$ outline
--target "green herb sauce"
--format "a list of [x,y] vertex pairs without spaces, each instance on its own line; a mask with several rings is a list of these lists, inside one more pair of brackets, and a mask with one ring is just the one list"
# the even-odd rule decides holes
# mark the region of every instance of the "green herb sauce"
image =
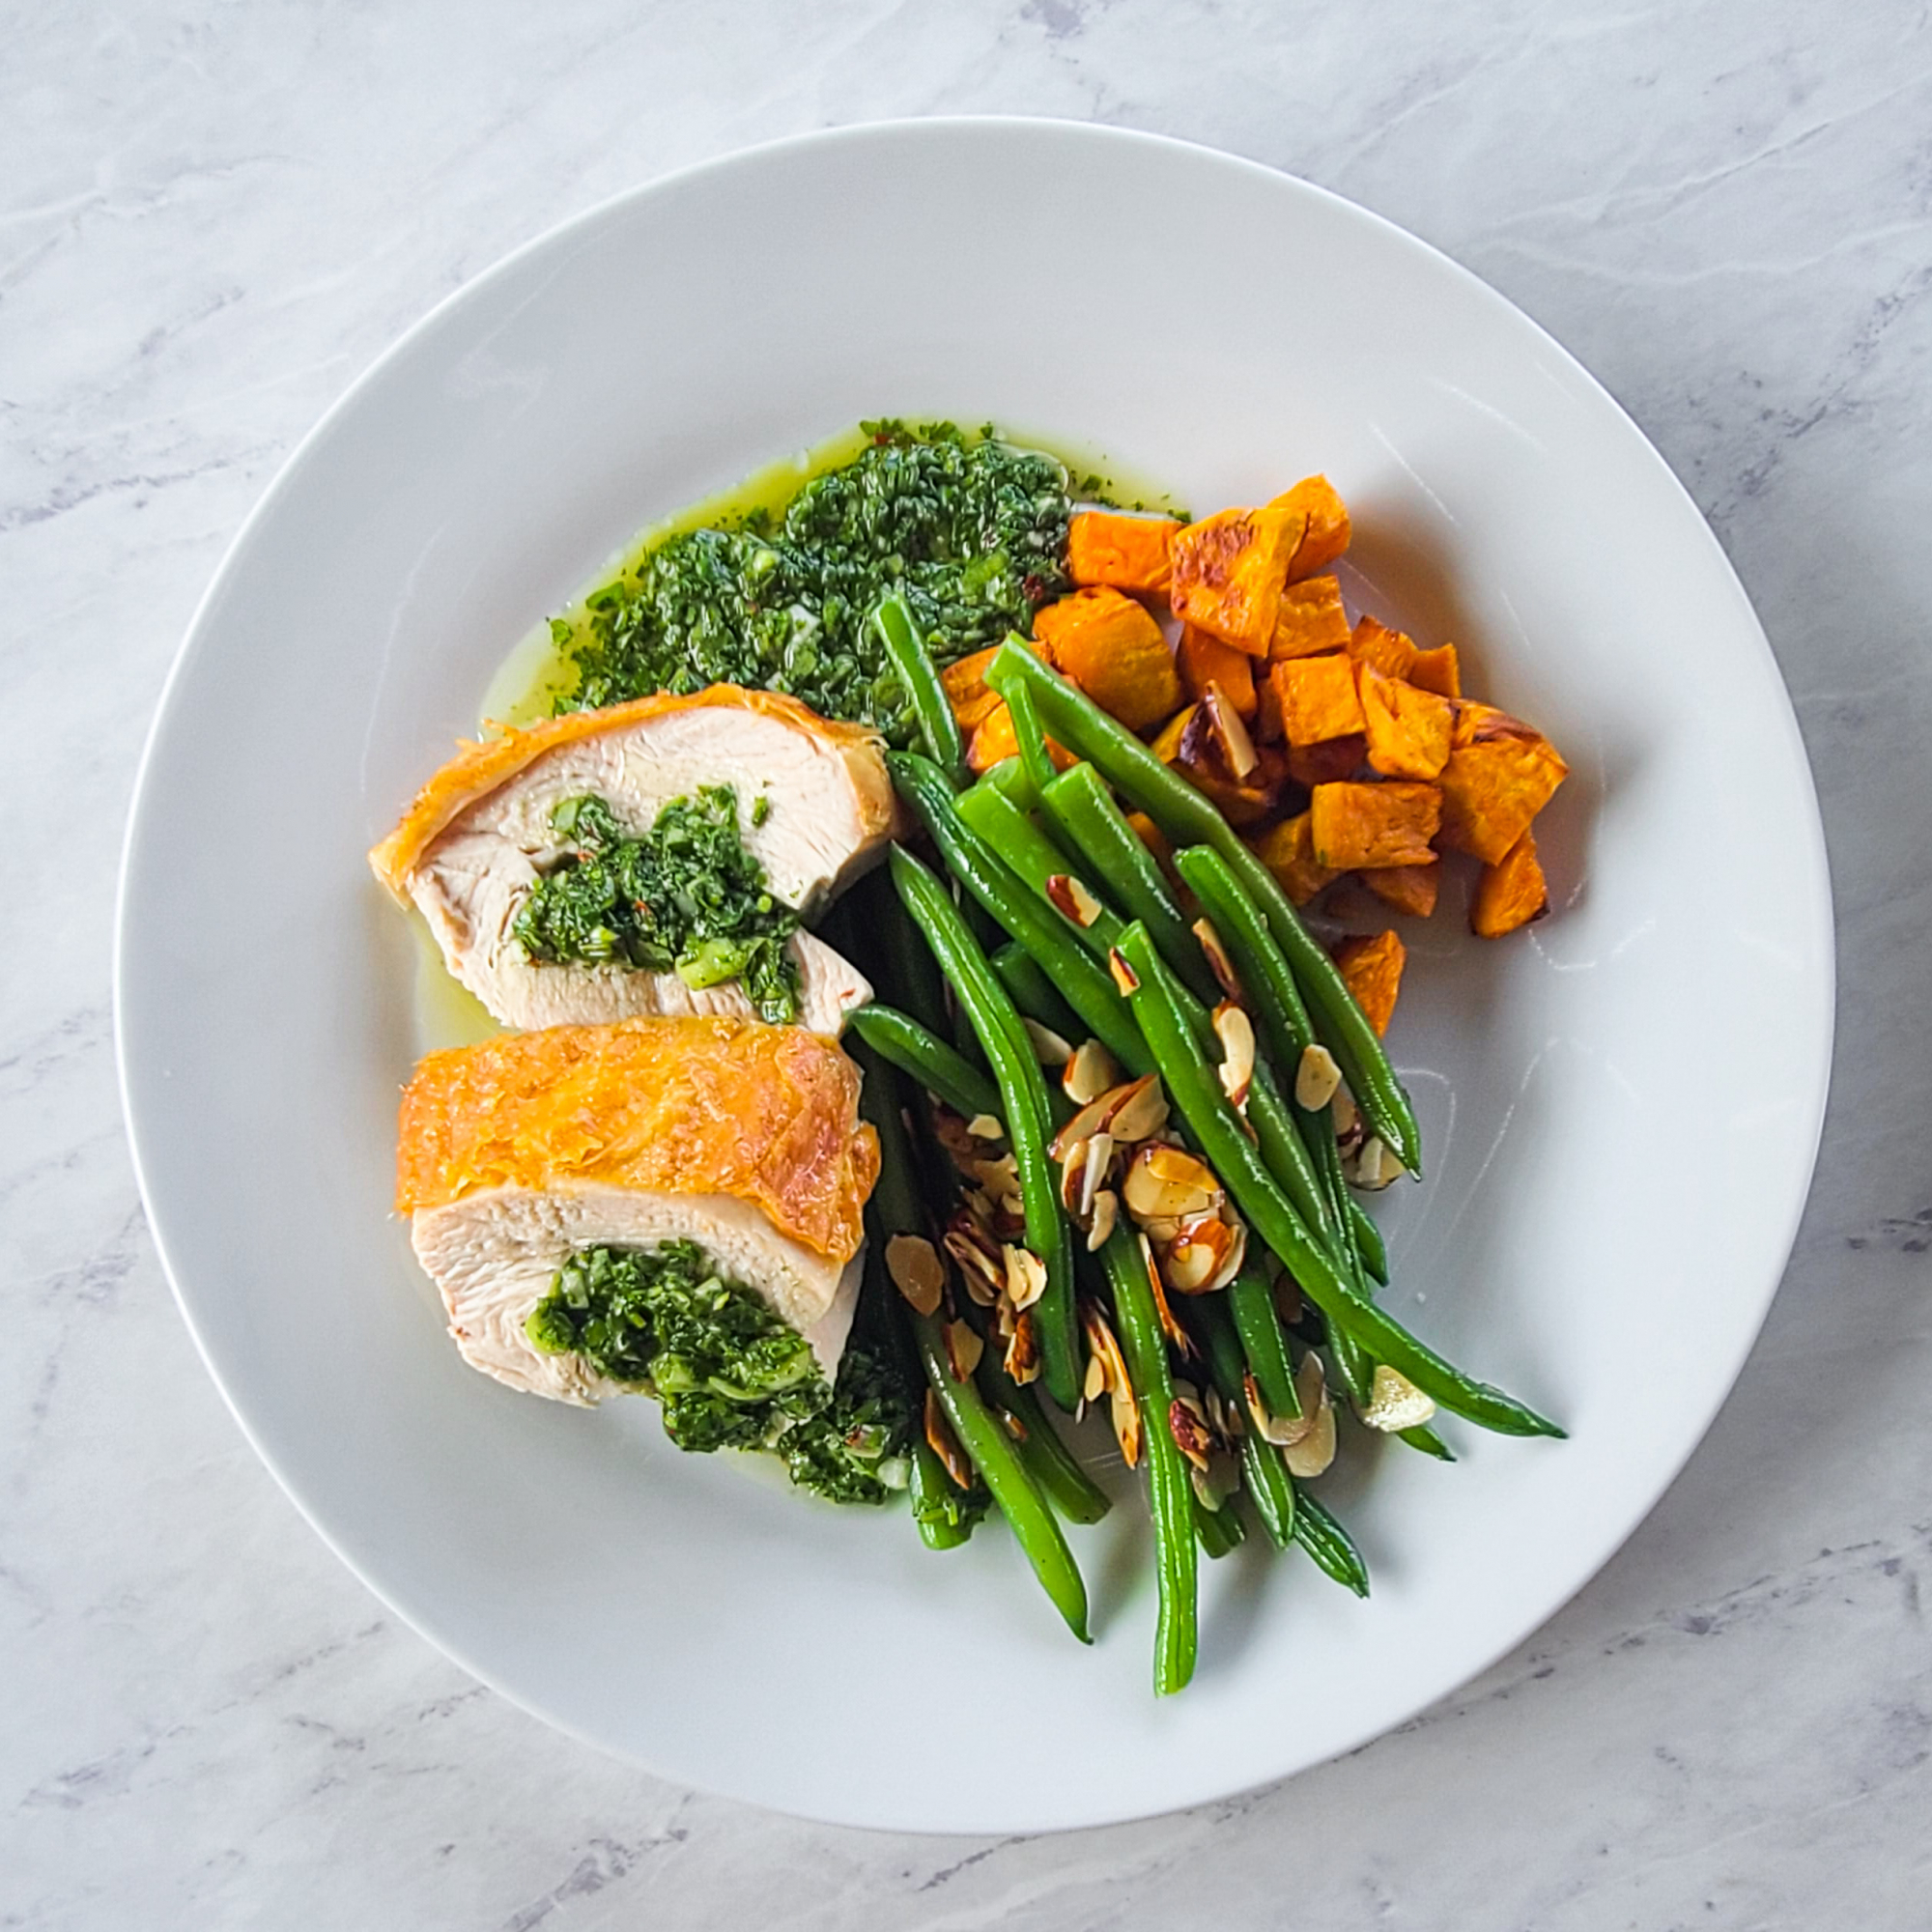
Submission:
[[[511,930],[528,958],[547,963],[617,962],[641,971],[675,972],[696,989],[737,979],[763,1020],[787,1024],[798,1016],[799,973],[788,943],[801,923],[796,913],[772,897],[760,864],[742,842],[734,787],[718,784],[666,804],[645,835],[628,833],[605,799],[589,794],[562,802],[553,811],[553,830],[567,847],[530,892]],[[762,797],[753,806],[753,823],[759,823]]]
[[1070,502],[1067,469],[1055,458],[944,424],[915,426],[884,421],[863,425],[870,440],[855,458],[807,480],[778,516],[760,505],[729,527],[688,528],[668,537],[587,598],[581,620],[556,619],[553,640],[575,670],[575,681],[555,701],[558,710],[603,706],[655,692],[690,693],[721,681],[790,693],[826,718],[867,723],[896,746],[911,743],[915,726],[906,693],[864,622],[873,603],[890,589],[904,595],[936,661],[942,665],[1031,626],[1034,611],[1067,588],[1064,563]]
[[767,1451],[783,1461],[794,1483],[838,1502],[882,1503],[904,1480],[914,1411],[912,1390],[888,1358],[857,1344],[846,1348],[836,1383],[827,1383],[807,1342],[750,1289],[721,1277],[696,1242],[681,1239],[648,1252],[599,1246],[572,1255],[524,1326],[530,1342],[543,1353],[579,1353],[612,1379],[660,1401],[667,1434],[681,1448],[698,1453],[732,1448]]

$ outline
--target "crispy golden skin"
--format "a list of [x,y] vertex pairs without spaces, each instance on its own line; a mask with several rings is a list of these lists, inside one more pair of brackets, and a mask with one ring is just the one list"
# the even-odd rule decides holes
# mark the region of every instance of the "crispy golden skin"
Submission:
[[874,1129],[858,1121],[859,1069],[833,1041],[805,1030],[724,1018],[654,1018],[507,1036],[425,1057],[405,1091],[400,1110],[396,1206],[403,1214],[437,1207],[480,1189],[508,1185],[534,1189],[590,1181],[666,1193],[727,1195],[755,1204],[778,1232],[840,1263],[856,1252],[862,1237],[862,1209],[878,1174],[879,1156]]
[[788,695],[718,684],[687,696],[660,694],[599,710],[569,712],[484,743],[461,741],[458,753],[424,785],[395,830],[370,852],[370,864],[380,879],[400,897],[406,897],[409,877],[431,844],[468,807],[496,790],[545,753],[574,741],[633,725],[670,712],[702,707],[735,707],[766,714],[842,750],[867,814],[882,834],[895,823],[895,798],[874,733],[860,725],[827,721]]

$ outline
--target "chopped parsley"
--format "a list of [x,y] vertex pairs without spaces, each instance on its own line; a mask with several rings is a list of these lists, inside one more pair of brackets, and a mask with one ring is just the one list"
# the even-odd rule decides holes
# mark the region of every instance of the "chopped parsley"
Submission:
[[943,666],[1015,630],[1030,634],[1034,611],[1067,588],[1064,566],[1069,509],[1066,470],[1056,459],[1003,443],[986,432],[970,439],[951,424],[865,424],[873,440],[851,462],[807,481],[777,522],[753,516],[735,528],[699,528],[670,538],[587,600],[585,625],[554,627],[578,674],[559,710],[604,706],[655,692],[692,693],[720,681],[792,694],[824,717],[869,724],[897,747],[912,743],[916,727],[909,696],[863,619],[882,593],[903,595],[936,661]]
[[914,1394],[890,1359],[857,1344],[846,1349],[835,1384],[826,1382],[808,1343],[750,1289],[721,1276],[696,1242],[678,1239],[650,1252],[601,1246],[572,1254],[524,1325],[527,1338],[542,1353],[579,1353],[610,1378],[660,1401],[666,1432],[680,1448],[699,1453],[730,1448],[766,1451],[784,1461],[793,1483],[838,1502],[879,1503],[904,1483],[914,1411]]
[[786,1024],[798,1016],[799,972],[788,942],[800,924],[798,915],[771,895],[762,867],[742,841],[734,787],[717,784],[665,805],[647,834],[629,833],[604,799],[590,794],[561,802],[553,811],[552,829],[565,847],[535,884],[516,917],[511,933],[530,960],[546,963],[615,962],[638,970],[675,972],[696,989],[737,980],[762,1019]]

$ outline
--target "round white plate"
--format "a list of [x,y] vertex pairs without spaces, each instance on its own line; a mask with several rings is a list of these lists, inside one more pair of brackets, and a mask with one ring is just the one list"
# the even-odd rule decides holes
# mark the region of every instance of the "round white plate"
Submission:
[[[1211,1799],[1303,1768],[1398,1724],[1521,1640],[1600,1567],[1668,1485],[1726,1395],[1778,1281],[1809,1178],[1828,1077],[1833,971],[1829,891],[1812,786],[1785,694],[1749,605],[1695,508],[1633,424],[1560,347],[1470,274],[1361,209],[1253,164],[1171,142],[1084,126],[981,121],[860,128],[742,155],[623,196],[530,244],[434,312],[352,389],[292,459],[242,533],[194,620],[150,744],[126,853],[116,989],[126,1101],[150,1219],[190,1328],[250,1439],[323,1536],[386,1603],[476,1675],[553,1722],[675,1779],[830,1821],[999,1833],[1099,1823]],[[1458,1467],[1397,1451],[1337,1472],[1327,1491],[1374,1567],[1366,1605],[1258,1544],[1205,1569],[1201,1669],[1184,1696],[1151,1696],[1151,1575],[1137,1507],[1075,1537],[1097,1605],[1094,1649],[1069,1640],[996,1522],[956,1554],[925,1553],[902,1515],[835,1510],[667,1445],[645,1402],[585,1414],[514,1395],[461,1366],[389,1208],[394,1101],[412,1056],[412,940],[361,856],[464,730],[505,650],[649,521],[867,416],[985,419],[1077,445],[1208,510],[1325,469],[1354,512],[1356,590],[1425,643],[1459,641],[1469,688],[1548,729],[1574,774],[1538,827],[1558,911],[1507,944],[1467,939],[1457,902],[1407,933],[1414,957],[1390,1045],[1419,1102],[1431,1178],[1380,1200],[1399,1268],[1389,1303],[1453,1357],[1565,1420],[1568,1443],[1500,1441],[1450,1422]]]

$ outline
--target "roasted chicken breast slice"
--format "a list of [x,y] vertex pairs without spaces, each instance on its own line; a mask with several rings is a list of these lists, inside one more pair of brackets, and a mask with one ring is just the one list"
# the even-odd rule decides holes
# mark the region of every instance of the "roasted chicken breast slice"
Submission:
[[427,1056],[404,1092],[399,1122],[397,1209],[410,1217],[412,1246],[442,1295],[452,1336],[466,1361],[512,1386],[573,1403],[593,1403],[614,1386],[579,1356],[544,1354],[526,1337],[524,1325],[571,1252],[599,1245],[651,1249],[677,1238],[695,1240],[724,1275],[753,1290],[810,1342],[828,1378],[837,1371],[856,1299],[864,1205],[879,1171],[876,1136],[858,1117],[859,1070],[834,1042],[805,1028],[696,1017],[562,1028],[501,1037]]
[[[570,713],[484,743],[469,745],[426,785],[394,832],[369,854],[373,869],[393,894],[420,908],[452,974],[502,1023],[526,1029],[650,1015],[753,1015],[752,1004],[736,981],[695,990],[676,975],[608,963],[548,964],[528,958],[513,930],[519,912],[558,849],[552,815],[558,805],[589,794],[605,800],[629,832],[646,833],[666,805],[711,785],[730,784],[737,795],[740,836],[777,899],[808,917],[880,855],[895,822],[895,805],[877,738],[860,727],[828,722],[783,695],[720,685],[691,696],[648,697],[602,711]],[[816,1031],[836,1034],[843,1013],[871,996],[864,977],[813,935],[801,931],[789,942],[799,977],[800,1020]]]

